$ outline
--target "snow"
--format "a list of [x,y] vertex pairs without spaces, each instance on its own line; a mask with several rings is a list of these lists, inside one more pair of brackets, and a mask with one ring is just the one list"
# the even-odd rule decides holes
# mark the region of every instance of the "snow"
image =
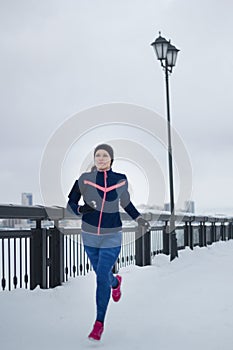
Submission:
[[161,254],[154,259],[152,266],[143,267],[129,266],[120,270],[123,280],[122,289],[123,295],[119,303],[110,302],[105,325],[105,330],[100,343],[92,343],[86,338],[92,327],[95,316],[95,277],[93,271],[82,277],[77,277],[54,289],[44,290],[37,288],[33,291],[18,289],[11,291],[0,292],[1,299],[0,325],[1,349],[14,350],[20,349],[29,350],[58,350],[62,349],[77,350],[98,348],[112,350],[120,349],[127,350],[136,349],[143,350],[148,348],[162,350],[233,350],[233,304],[232,300],[233,290],[233,241],[217,242],[210,246],[202,248],[197,247],[192,251],[188,248],[179,252],[179,259],[170,262],[168,257]]

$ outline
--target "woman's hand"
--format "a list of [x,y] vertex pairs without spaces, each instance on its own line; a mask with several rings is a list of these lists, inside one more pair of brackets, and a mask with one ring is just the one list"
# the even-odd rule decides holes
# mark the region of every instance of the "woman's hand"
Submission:
[[86,203],[82,206],[80,206],[78,207],[78,211],[80,214],[84,214],[90,212],[95,211],[97,206],[95,201],[94,200],[92,201],[88,204],[85,202]]
[[136,218],[136,222],[137,222],[139,226],[142,226],[146,228],[146,229],[150,229],[150,225],[149,221],[145,220],[142,216],[138,216],[140,217]]

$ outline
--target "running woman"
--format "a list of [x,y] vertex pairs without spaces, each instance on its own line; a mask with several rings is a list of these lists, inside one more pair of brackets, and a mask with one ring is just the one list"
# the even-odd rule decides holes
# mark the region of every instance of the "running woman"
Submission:
[[[132,203],[130,197],[128,190],[128,182],[125,174],[114,172],[112,166],[114,159],[114,152],[112,147],[107,144],[99,144],[94,151],[94,165],[91,172],[85,172],[75,182],[68,196],[69,198],[67,208],[77,215],[82,215],[82,228],[81,233],[85,251],[92,265],[96,275],[96,319],[93,328],[88,337],[91,340],[95,340],[99,341],[104,330],[104,323],[107,309],[111,295],[114,302],[118,302],[121,297],[121,290],[122,276],[118,275],[114,276],[112,270],[119,255],[121,249],[122,237],[122,224],[119,211],[119,203],[134,221],[148,229],[149,227],[149,222],[143,219],[141,215]],[[83,197],[85,205],[79,205],[80,197]]]

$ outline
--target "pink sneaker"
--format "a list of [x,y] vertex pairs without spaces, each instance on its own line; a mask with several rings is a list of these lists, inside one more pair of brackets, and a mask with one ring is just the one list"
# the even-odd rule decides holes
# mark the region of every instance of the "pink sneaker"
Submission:
[[117,278],[119,283],[117,287],[116,288],[112,288],[112,297],[115,302],[118,302],[120,300],[121,296],[121,289],[120,291],[122,281],[122,277],[119,275],[117,275],[116,278]]
[[102,332],[103,334],[104,328],[103,323],[99,321],[96,321],[93,327],[93,329],[89,335],[88,338],[91,340],[99,341],[101,338]]

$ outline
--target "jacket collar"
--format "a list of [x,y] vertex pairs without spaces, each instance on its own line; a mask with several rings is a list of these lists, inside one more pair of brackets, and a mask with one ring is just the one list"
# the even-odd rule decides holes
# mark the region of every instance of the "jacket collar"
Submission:
[[[110,169],[106,171],[107,173],[107,175],[113,172],[111,167]],[[97,169],[97,173],[100,174],[104,174],[105,171],[98,171]]]

